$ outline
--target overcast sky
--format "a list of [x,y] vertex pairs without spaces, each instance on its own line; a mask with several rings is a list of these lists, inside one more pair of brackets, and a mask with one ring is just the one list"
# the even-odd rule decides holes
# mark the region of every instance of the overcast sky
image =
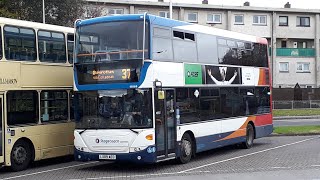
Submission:
[[[250,2],[250,6],[264,7],[268,7],[283,8],[284,4],[285,4],[290,1],[291,7],[291,8],[295,8],[314,9],[320,9],[320,0],[209,0],[209,4],[217,5],[234,6],[243,6],[244,2],[248,1]],[[183,3],[197,4],[201,4],[203,0],[172,0],[172,2]],[[138,1],[159,1],[157,0],[135,0]],[[171,0],[164,0],[165,2],[169,2]]]

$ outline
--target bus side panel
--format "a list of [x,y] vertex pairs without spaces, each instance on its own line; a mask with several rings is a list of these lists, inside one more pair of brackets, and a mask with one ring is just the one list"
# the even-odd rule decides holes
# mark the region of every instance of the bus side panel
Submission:
[[40,139],[41,147],[41,159],[51,158],[54,157],[68,155],[73,153],[69,150],[73,148],[73,137],[74,123],[72,122],[63,122],[65,123],[53,124],[43,125],[42,132]]
[[5,163],[8,167],[9,166],[11,165],[11,157],[10,157],[12,149],[15,143],[21,138],[30,140],[35,150],[35,160],[39,160],[41,159],[40,150],[40,133],[38,125],[35,124],[34,126],[30,125],[29,125],[25,127],[17,127],[7,128],[11,131],[7,130],[5,138]]
[[65,87],[70,87],[73,83],[72,68],[69,66],[62,66],[31,64],[22,64],[21,67],[21,77],[22,81],[21,86],[24,87],[58,87],[56,86]]
[[[256,130],[256,138],[265,137],[272,133],[273,126],[272,123],[272,117],[270,113],[266,115],[254,116],[239,118],[229,119],[225,119],[218,121],[207,122],[203,122],[191,124],[181,125],[178,133],[178,137],[177,141],[180,142],[182,137],[185,132],[190,131],[194,134],[196,141],[196,152],[199,152],[208,150],[233,144],[244,142],[246,139],[246,128],[249,122],[253,122]],[[220,132],[217,132],[218,128],[220,128]]]
[[273,131],[273,127],[272,114],[266,114],[268,115],[263,115],[257,116],[255,122],[254,120],[256,133],[255,138],[259,138],[264,137],[270,135]]
[[178,128],[179,130],[177,134],[177,141],[180,142],[185,132],[192,132],[196,140],[196,152],[199,152],[213,148],[216,146],[215,142],[220,138],[221,130],[221,121],[209,121],[211,122],[206,122],[192,123],[180,125]]
[[48,158],[73,154],[73,138],[74,122],[69,122],[67,123],[62,123],[42,125],[29,126],[23,127],[10,128],[9,127],[10,131],[14,131],[14,136],[8,134],[5,141],[6,145],[5,155],[6,165],[11,165],[10,161],[10,157],[11,151],[14,145],[19,139],[24,138],[29,139],[34,147],[35,153],[35,161]]

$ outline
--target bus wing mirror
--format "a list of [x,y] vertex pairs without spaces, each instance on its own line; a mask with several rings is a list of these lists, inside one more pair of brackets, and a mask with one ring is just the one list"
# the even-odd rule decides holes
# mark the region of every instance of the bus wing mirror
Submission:
[[160,90],[162,91],[158,91],[158,98],[159,100],[163,100],[164,98],[164,91]]

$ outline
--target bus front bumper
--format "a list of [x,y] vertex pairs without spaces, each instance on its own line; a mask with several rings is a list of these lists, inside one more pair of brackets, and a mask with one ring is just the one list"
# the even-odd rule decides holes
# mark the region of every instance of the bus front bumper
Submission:
[[124,162],[143,163],[155,163],[156,161],[156,153],[152,150],[155,149],[154,146],[149,146],[149,147],[141,151],[136,152],[124,153],[100,153],[84,152],[74,148],[74,156],[76,161],[105,161]]

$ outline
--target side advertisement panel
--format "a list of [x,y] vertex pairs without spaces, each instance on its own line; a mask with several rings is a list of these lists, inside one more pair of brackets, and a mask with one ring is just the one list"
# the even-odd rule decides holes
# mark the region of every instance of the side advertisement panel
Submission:
[[240,85],[251,86],[264,85],[268,85],[269,80],[267,74],[268,74],[268,70],[264,68],[244,67],[217,66],[211,65],[188,64],[184,64],[184,69],[185,83],[186,85],[205,84],[227,85]]

